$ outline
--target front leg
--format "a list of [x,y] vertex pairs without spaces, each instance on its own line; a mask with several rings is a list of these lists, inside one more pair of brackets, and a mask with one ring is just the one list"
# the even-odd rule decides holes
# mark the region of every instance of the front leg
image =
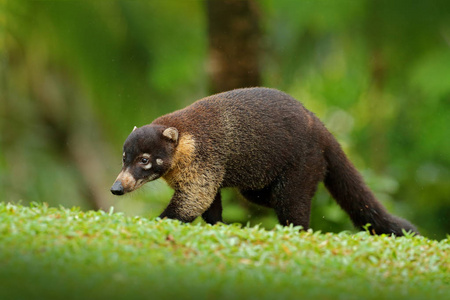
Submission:
[[204,219],[206,223],[213,225],[219,222],[223,223],[222,218],[222,207],[221,196],[220,191],[218,191],[215,198],[213,202],[207,210],[202,214],[202,218]]
[[[206,212],[210,208],[214,201],[215,197],[218,192],[218,189],[213,189],[208,185],[201,187],[194,188],[196,187],[186,188],[187,191],[177,190],[173,196],[169,204],[159,217],[164,219],[165,217],[179,220],[183,222],[191,222]],[[215,220],[216,222],[221,220]],[[220,198],[219,203],[220,205]]]
[[[175,191],[170,203],[160,216],[161,219],[165,217],[179,220],[183,222],[191,222],[195,219],[203,214],[212,206],[214,212],[209,221],[213,222],[221,221],[221,208],[220,189],[224,175],[224,170],[219,166],[209,163],[206,160],[200,163],[193,163],[183,168],[177,169],[166,174],[164,178]],[[218,200],[214,205],[213,203],[217,196]],[[205,216],[209,215],[208,211]],[[220,214],[218,211],[220,208]]]

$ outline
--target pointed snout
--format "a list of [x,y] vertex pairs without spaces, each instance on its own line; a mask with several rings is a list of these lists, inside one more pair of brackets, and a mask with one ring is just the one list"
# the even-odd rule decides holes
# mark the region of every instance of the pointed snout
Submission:
[[124,188],[120,180],[116,180],[111,188],[111,190],[112,194],[117,195],[123,195],[124,193]]
[[137,188],[137,182],[133,175],[130,173],[129,168],[125,168],[120,172],[113,185],[111,189],[112,194],[117,195],[123,195],[127,193],[131,192]]

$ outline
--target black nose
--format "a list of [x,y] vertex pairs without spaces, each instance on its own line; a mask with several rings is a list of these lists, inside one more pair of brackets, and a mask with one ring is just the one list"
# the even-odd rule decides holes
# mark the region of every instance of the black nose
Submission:
[[112,194],[117,195],[122,195],[124,194],[124,190],[121,182],[120,181],[116,181],[111,188],[111,190]]

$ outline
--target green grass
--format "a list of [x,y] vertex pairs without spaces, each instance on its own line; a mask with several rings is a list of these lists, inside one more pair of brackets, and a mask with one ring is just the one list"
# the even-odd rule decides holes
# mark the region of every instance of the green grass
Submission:
[[0,299],[302,299],[445,299],[450,293],[450,243],[448,238],[439,242],[422,237],[393,238],[386,236],[371,236],[364,232],[356,234],[326,234],[311,231],[299,233],[297,228],[279,226],[270,231],[255,227],[250,228],[233,225],[192,225],[170,220],[150,220],[140,217],[129,218],[120,214],[49,207],[45,205],[26,207],[0,203]]

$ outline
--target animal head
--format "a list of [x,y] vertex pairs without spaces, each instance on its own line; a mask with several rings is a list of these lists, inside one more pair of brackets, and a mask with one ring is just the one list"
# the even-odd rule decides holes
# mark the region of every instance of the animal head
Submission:
[[111,192],[115,195],[122,195],[137,189],[147,182],[157,179],[164,175],[169,169],[172,163],[172,159],[178,142],[178,130],[173,127],[168,127],[157,125],[148,125],[138,128],[135,127],[126,140],[123,147],[123,155],[122,160],[123,164],[122,169],[112,187]]

